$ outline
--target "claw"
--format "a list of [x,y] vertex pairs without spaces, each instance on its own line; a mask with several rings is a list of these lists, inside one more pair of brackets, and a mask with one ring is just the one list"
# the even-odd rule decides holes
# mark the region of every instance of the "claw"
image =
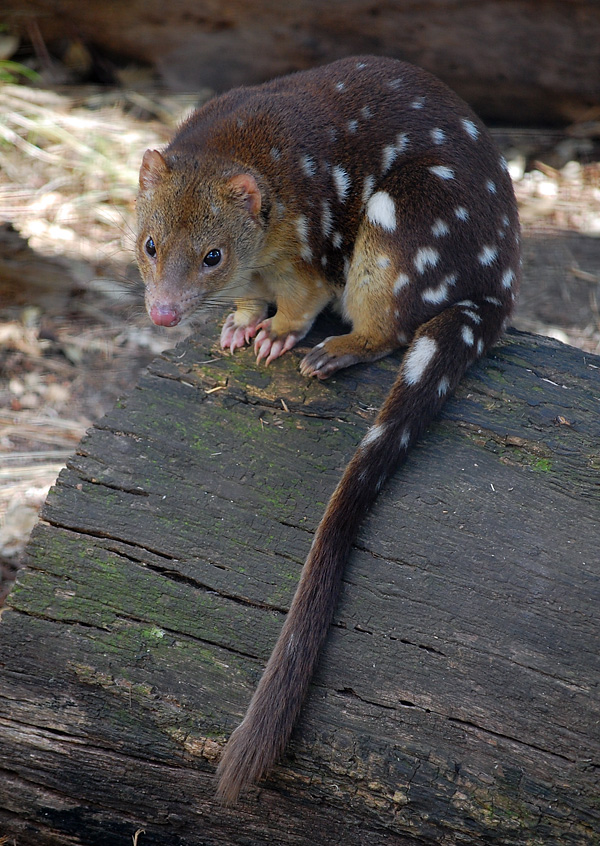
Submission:
[[220,338],[220,344],[223,349],[228,349],[233,353],[238,349],[248,345],[255,336],[263,320],[262,314],[252,320],[248,324],[240,325],[236,325],[236,317],[235,313],[230,313],[226,319],[223,325]]
[[303,376],[314,377],[323,380],[327,378],[340,369],[348,366],[354,363],[358,360],[356,356],[347,354],[339,355],[328,349],[328,342],[334,340],[328,337],[326,340],[317,345],[305,356],[300,365],[300,370]]
[[270,351],[266,361],[267,366],[273,360],[279,356],[283,351],[284,347],[284,343],[282,339],[277,339],[272,342]]
[[271,350],[272,343],[265,330],[261,330],[256,337],[254,347],[257,358],[257,363],[266,358],[267,358]]
[[267,365],[280,356],[292,348],[301,339],[301,335],[293,332],[289,332],[278,337],[271,337],[271,320],[265,320],[257,327],[259,330],[255,338],[254,347],[257,358],[257,362],[264,360]]

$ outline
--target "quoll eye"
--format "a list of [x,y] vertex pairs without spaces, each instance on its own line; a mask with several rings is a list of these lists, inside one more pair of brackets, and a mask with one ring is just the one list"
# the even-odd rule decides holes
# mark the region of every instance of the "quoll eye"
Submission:
[[156,257],[157,250],[153,240],[150,236],[145,243],[145,249],[148,255],[153,258]]
[[219,264],[222,258],[221,251],[217,249],[212,249],[205,256],[203,261],[204,265],[209,267],[213,267]]

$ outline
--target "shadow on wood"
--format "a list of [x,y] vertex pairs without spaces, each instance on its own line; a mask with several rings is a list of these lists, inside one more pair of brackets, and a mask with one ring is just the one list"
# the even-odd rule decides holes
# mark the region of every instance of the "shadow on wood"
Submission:
[[296,371],[301,349],[265,369],[254,364],[251,350],[227,357],[209,337],[196,336],[155,361],[134,391],[90,431],[52,490],[0,627],[0,833],[14,836],[18,846],[56,844],[125,846],[140,827],[139,846],[293,844],[598,844],[599,646],[597,637],[600,359],[542,338],[512,332],[488,359],[473,368],[454,400],[383,493],[362,528],[347,570],[343,594],[311,693],[287,754],[270,778],[230,810],[214,802],[214,768],[222,743],[240,719],[276,638],[322,509],[343,468],[393,380],[400,356],[345,372],[326,383],[304,380]]

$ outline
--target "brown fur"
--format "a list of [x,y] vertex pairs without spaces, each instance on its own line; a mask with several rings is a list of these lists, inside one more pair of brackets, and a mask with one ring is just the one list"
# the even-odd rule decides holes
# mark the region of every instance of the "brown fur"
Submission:
[[[324,379],[342,367],[384,356],[401,345],[410,344],[395,385],[336,488],[316,534],[287,619],[244,720],[229,740],[219,767],[219,797],[233,803],[243,788],[262,777],[282,753],[302,704],[334,610],[343,570],[358,524],[385,481],[456,386],[467,367],[496,341],[513,306],[519,278],[519,223],[511,184],[505,166],[484,127],[457,96],[424,71],[391,59],[358,57],[247,89],[238,89],[209,102],[186,122],[163,153],[147,151],[140,172],[138,260],[146,285],[147,307],[154,321],[171,326],[196,312],[232,301],[236,308],[223,325],[222,345],[233,350],[254,340],[258,358],[272,361],[303,337],[326,304],[333,301],[352,327],[350,333],[327,339],[308,354],[301,364],[302,373]],[[269,303],[277,306],[273,318],[266,318]]]

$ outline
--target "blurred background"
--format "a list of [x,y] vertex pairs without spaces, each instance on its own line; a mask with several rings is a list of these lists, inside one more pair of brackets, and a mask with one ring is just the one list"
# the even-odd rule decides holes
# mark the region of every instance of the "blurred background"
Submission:
[[537,0],[425,0],[419,3],[376,0],[292,0],[284,5],[273,0],[84,0],[5,0],[0,13],[0,605],[23,558],[24,545],[49,488],[86,429],[136,383],[138,373],[160,350],[177,342],[184,330],[157,330],[145,317],[139,277],[133,260],[134,209],[138,168],[144,149],[163,145],[184,116],[214,93],[361,52],[394,56],[427,68],[456,90],[487,122],[508,161],[519,201],[524,232],[524,286],[514,323],[517,328],[552,336],[590,353],[600,354],[600,9],[598,2]]

